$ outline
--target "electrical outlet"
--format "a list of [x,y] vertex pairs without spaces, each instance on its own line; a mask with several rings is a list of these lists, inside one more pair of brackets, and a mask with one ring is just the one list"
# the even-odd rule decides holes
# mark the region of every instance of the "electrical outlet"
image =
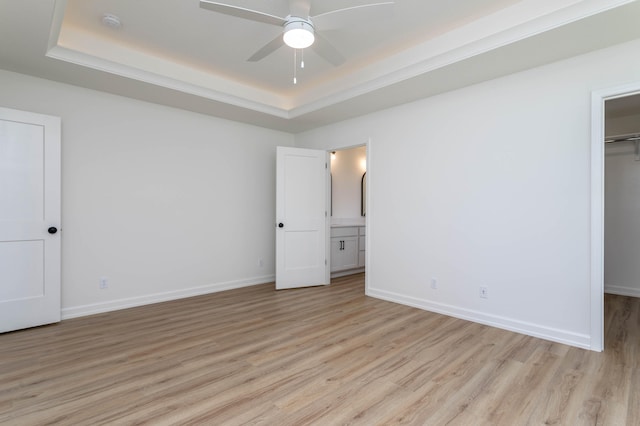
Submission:
[[99,281],[99,288],[102,289],[107,289],[108,287],[108,279],[105,277],[101,277]]
[[437,289],[438,287],[438,283],[437,278],[433,277],[431,279],[431,288],[433,289]]
[[482,298],[487,299],[488,297],[488,287],[484,286],[480,286],[479,293],[479,297]]

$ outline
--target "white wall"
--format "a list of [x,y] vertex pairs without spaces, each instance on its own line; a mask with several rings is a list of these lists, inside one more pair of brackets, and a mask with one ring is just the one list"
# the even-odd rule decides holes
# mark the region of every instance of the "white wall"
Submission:
[[361,219],[361,182],[362,176],[366,171],[366,147],[362,146],[355,148],[336,151],[335,158],[331,162],[332,184],[332,216],[334,220],[347,219]]
[[[614,144],[606,144],[605,149],[605,262],[604,280],[606,292],[640,297],[640,263],[637,258],[640,251],[640,162],[635,161],[634,143],[630,142],[622,142]],[[624,134],[640,132],[640,116],[636,116],[636,120],[626,120],[627,126],[621,129],[619,119],[607,120],[606,127],[606,135]]]
[[[0,106],[62,117],[62,292],[63,316],[67,317],[273,280],[275,269],[274,249],[275,241],[275,146],[293,144],[293,136],[287,134],[8,72],[0,71]],[[98,290],[100,276],[108,277],[109,289]]]
[[[541,67],[297,135],[296,146],[318,148],[335,148],[371,138],[367,172],[370,195],[368,215],[368,294],[370,295],[583,347],[590,345],[590,129],[591,91],[640,80],[640,41],[633,42]],[[480,285],[489,287],[489,299],[478,298]],[[438,290],[429,288],[432,276],[438,279]],[[611,67],[611,63],[624,63],[625,67]]]

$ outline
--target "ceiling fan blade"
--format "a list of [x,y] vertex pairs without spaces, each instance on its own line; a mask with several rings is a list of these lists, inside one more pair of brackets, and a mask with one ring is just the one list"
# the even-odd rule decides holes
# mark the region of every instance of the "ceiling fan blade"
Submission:
[[380,2],[354,6],[330,11],[311,17],[316,30],[330,30],[347,27],[354,22],[363,22],[381,20],[388,16],[393,11],[394,1]]
[[209,10],[228,15],[250,20],[274,25],[283,26],[286,22],[284,18],[279,17],[258,11],[231,5],[224,4],[207,0],[200,0],[200,7]]
[[275,51],[284,45],[283,36],[279,35],[274,39],[268,43],[256,52],[249,58],[246,60],[251,62],[255,62],[259,61]]
[[290,15],[292,16],[299,17],[307,19],[309,17],[310,9],[311,5],[310,0],[289,0]]
[[318,33],[316,31],[315,36],[315,41],[311,47],[317,54],[335,66],[342,65],[345,61],[345,59],[335,47],[331,43]]

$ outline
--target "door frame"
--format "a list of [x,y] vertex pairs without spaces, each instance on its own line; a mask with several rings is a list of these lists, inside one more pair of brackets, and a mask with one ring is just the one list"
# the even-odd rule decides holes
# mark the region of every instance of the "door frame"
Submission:
[[[365,295],[369,295],[370,283],[370,274],[368,272],[371,256],[371,243],[372,239],[371,228],[371,195],[370,197],[372,182],[371,166],[372,162],[372,138],[368,137],[364,143],[337,146],[327,149],[327,153],[331,153],[333,151],[346,150],[365,146],[366,150],[366,165],[367,183],[365,191],[366,195],[366,200],[365,205],[366,209],[365,224],[366,233],[365,244]],[[329,271],[331,266],[330,253],[330,237],[327,241],[327,248],[329,263]],[[331,188],[328,192],[328,201],[327,205],[331,206]]]
[[640,94],[640,81],[625,85],[593,91],[591,99],[591,224],[590,283],[591,302],[590,311],[590,334],[591,338],[590,349],[599,352],[604,350],[604,214],[605,198],[604,187],[604,173],[605,105],[604,101]]

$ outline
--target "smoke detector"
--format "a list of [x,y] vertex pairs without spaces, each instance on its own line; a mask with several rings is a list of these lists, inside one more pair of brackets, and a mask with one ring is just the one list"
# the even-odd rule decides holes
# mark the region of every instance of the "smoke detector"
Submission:
[[110,28],[117,29],[121,27],[121,22],[119,17],[113,14],[107,13],[103,15],[102,20],[103,25],[104,25]]

